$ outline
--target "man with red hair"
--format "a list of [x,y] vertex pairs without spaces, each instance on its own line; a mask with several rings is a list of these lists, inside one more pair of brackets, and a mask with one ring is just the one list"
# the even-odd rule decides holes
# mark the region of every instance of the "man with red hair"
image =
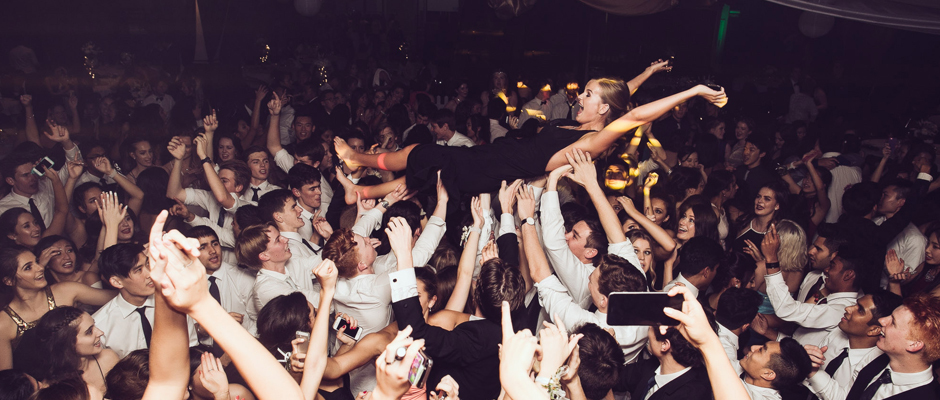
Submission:
[[940,358],[940,298],[924,293],[907,298],[891,315],[879,319],[882,329],[882,336],[876,344],[885,354],[871,362],[868,366],[861,370],[846,399],[851,400],[878,400],[887,399],[896,400],[935,399],[940,398],[940,387],[933,375],[932,363]]

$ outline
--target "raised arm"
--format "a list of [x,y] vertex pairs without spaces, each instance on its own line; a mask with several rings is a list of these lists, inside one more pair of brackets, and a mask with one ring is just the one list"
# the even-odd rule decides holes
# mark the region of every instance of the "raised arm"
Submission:
[[[165,268],[156,267],[151,270],[151,276],[170,306],[181,312],[185,312],[195,319],[213,338],[230,357],[250,387],[260,400],[299,400],[304,398],[301,389],[289,374],[261,344],[255,339],[220,306],[208,293],[205,268],[197,258],[199,254],[197,241],[185,238],[175,230],[166,234],[166,238],[161,240],[162,232],[168,213],[164,210],[157,218],[151,233],[151,266],[154,258],[169,259]],[[178,367],[186,376],[183,385],[188,382],[188,362],[186,367]],[[160,397],[146,397],[145,400],[172,398],[176,397],[165,395]],[[176,339],[180,343],[188,343],[188,340]]]
[[305,400],[315,400],[317,396],[317,391],[327,364],[328,355],[329,319],[329,310],[334,295],[338,271],[334,263],[330,260],[323,260],[313,271],[322,287],[317,315],[313,324],[309,349],[315,349],[316,357],[307,357],[300,386],[304,396]]
[[142,190],[122,174],[117,172],[114,168],[110,160],[106,157],[98,157],[93,162],[93,167],[105,175],[111,177],[129,196],[127,203],[128,208],[139,214],[141,208],[144,195]]
[[182,186],[182,166],[181,161],[185,153],[185,146],[179,137],[173,137],[170,141],[167,147],[170,153],[174,157],[172,169],[169,175],[169,179],[166,196],[172,199],[177,199],[185,203],[187,197],[184,189]]
[[98,210],[100,219],[103,223],[104,237],[104,241],[99,241],[102,245],[98,250],[98,254],[105,249],[118,243],[118,235],[119,225],[123,220],[126,215],[127,210],[127,206],[122,206],[120,203],[116,193],[112,192],[101,193],[101,198],[98,205]]
[[68,103],[72,121],[72,125],[71,130],[74,133],[81,133],[81,122],[78,107],[79,102],[73,91],[70,91],[69,96]]
[[664,251],[671,252],[676,248],[676,241],[663,228],[652,221],[645,215],[639,212],[636,208],[632,199],[625,196],[617,197],[617,200],[623,207],[629,217],[633,219],[662,247]]
[[270,120],[267,132],[266,146],[271,154],[276,154],[283,148],[280,142],[279,115],[282,107],[281,100],[275,91],[271,100],[269,101],[267,106],[270,113]]
[[606,197],[597,180],[597,174],[592,161],[590,153],[585,153],[577,149],[572,153],[565,154],[573,170],[566,175],[580,185],[588,192],[589,196],[597,211],[601,223],[607,236],[608,243],[619,243],[627,241],[618,218],[615,212]]
[[243,148],[247,148],[251,146],[259,132],[262,128],[260,126],[260,113],[262,108],[263,100],[266,96],[269,90],[264,85],[260,85],[258,89],[255,92],[255,99],[253,107],[253,111],[251,117],[251,124],[249,132],[247,136],[241,139]]
[[[213,163],[209,162],[202,163],[207,182],[216,201],[225,209],[230,209],[236,205],[236,199],[225,188],[218,174],[215,170]],[[199,135],[194,141],[194,145],[196,148],[197,155],[200,159],[211,158],[208,152],[208,148],[211,147],[211,140],[203,135]],[[219,212],[226,212],[224,209]]]
[[64,232],[66,221],[69,214],[68,199],[63,184],[60,179],[59,173],[48,167],[44,169],[44,176],[51,181],[54,194],[54,211],[53,218],[49,226],[43,233],[43,237],[54,235],[59,235]]
[[[473,220],[468,237],[464,246],[458,265],[458,274],[456,283],[445,309],[460,312],[464,310],[471,288],[477,253],[483,223],[481,203],[481,199],[478,195],[471,200],[471,212]],[[489,194],[481,194],[484,195],[489,196]]]
[[200,159],[206,158],[213,159],[214,151],[215,150],[212,145],[214,142],[214,134],[218,127],[218,121],[216,117],[216,110],[213,109],[211,114],[204,117],[203,120],[203,124],[205,131],[205,138],[208,144],[205,147],[205,155],[200,157]]
[[821,209],[820,212],[815,213],[812,218],[813,222],[817,226],[822,223],[831,205],[831,201],[828,195],[827,187],[822,180],[815,167],[812,159],[809,159],[805,164],[816,189],[817,196],[816,197]]
[[39,132],[35,117],[34,110],[32,103],[32,95],[20,95],[20,102],[24,108],[26,127],[25,131],[27,140],[40,145],[39,140]]
[[892,150],[889,143],[886,142],[882,150],[882,157],[879,163],[874,171],[871,176],[870,180],[875,183],[878,183],[883,174],[886,165],[891,156]]
[[641,73],[637,76],[629,81],[627,84],[630,89],[631,95],[636,92],[641,85],[655,73],[661,71],[671,71],[673,66],[669,66],[669,61],[663,61],[662,59],[655,61]]
[[[527,223],[523,223],[521,229],[524,253],[528,263],[529,272],[531,279],[534,283],[538,283],[552,275],[551,269],[544,251],[539,241],[535,225]],[[534,218],[535,212],[535,203],[534,194],[532,188],[525,187],[520,189],[517,202],[517,211],[521,219],[525,220],[529,218]]]

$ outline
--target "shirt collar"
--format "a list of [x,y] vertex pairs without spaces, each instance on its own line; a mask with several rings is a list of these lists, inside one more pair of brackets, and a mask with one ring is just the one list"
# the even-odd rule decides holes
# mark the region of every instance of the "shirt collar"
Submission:
[[661,388],[690,370],[692,367],[687,367],[680,371],[669,374],[661,374],[661,366],[656,368],[654,377],[655,381],[659,388]]
[[266,180],[259,185],[255,187],[250,185],[251,188],[255,188],[260,189],[265,191],[269,184],[270,183]]
[[215,277],[219,280],[223,280],[226,275],[226,270],[229,265],[224,262],[223,262],[219,269],[214,272],[210,275],[209,276]]
[[25,205],[28,205],[28,203],[31,198],[32,197],[25,197],[14,192],[16,191],[11,190],[9,194],[15,200]]
[[301,235],[297,232],[286,232],[282,231],[281,233],[280,231],[280,235],[291,240],[298,241],[302,241],[303,239]]
[[682,273],[679,273],[677,279],[676,277],[676,282],[679,282],[684,284],[689,290],[693,296],[697,298],[699,294],[699,289],[695,286],[682,275]]
[[268,277],[282,281],[286,281],[289,279],[289,275],[265,269],[261,269],[258,273],[259,277],[263,275]]
[[726,336],[734,339],[733,343],[737,343],[738,339],[738,335],[734,334],[732,330],[731,330],[719,323],[717,323],[719,327],[718,334],[720,336]]
[[923,371],[914,373],[899,373],[891,370],[889,365],[887,370],[891,371],[891,383],[894,385],[905,386],[923,385],[930,382],[933,378],[933,373],[932,366]]
[[832,300],[845,298],[856,299],[858,298],[858,292],[836,292],[838,293],[834,293],[830,294],[826,297],[827,301],[832,301]]
[[[115,305],[118,311],[120,311],[120,315],[124,318],[128,317],[135,312],[138,307],[131,304],[124,299],[123,295],[119,294],[116,296]],[[154,299],[153,294],[147,298],[142,306],[145,307],[154,307]]]

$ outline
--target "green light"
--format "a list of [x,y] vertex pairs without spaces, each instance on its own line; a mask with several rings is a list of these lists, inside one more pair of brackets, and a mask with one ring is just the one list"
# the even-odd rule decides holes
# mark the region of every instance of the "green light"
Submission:
[[728,22],[729,16],[732,12],[729,5],[725,4],[722,9],[721,16],[719,24],[716,51],[717,55],[720,55],[722,53],[727,33]]
[[740,11],[736,10],[731,10],[730,13],[731,15],[736,16],[740,14]]

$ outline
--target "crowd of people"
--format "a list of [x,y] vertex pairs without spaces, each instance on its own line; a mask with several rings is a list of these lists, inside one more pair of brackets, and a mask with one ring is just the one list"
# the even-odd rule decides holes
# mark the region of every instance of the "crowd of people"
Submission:
[[[901,134],[884,141],[880,154],[864,153],[856,130],[819,122],[830,108],[825,95],[810,78],[791,76],[790,111],[767,121],[727,112],[728,96],[720,85],[689,85],[662,96],[633,96],[649,78],[672,71],[669,61],[658,60],[630,80],[599,78],[583,81],[511,82],[507,73],[495,70],[484,91],[458,79],[448,97],[431,96],[428,87],[376,66],[367,75],[317,82],[309,70],[277,73],[235,112],[217,113],[198,76],[127,77],[115,92],[82,90],[53,73],[42,96],[18,93],[18,143],[0,162],[6,192],[0,202],[0,399],[467,399],[863,399],[940,399],[940,195],[935,146]],[[611,301],[614,294],[658,292],[681,298],[681,307],[661,310],[671,325],[608,324],[608,315],[631,315],[630,305]]]

